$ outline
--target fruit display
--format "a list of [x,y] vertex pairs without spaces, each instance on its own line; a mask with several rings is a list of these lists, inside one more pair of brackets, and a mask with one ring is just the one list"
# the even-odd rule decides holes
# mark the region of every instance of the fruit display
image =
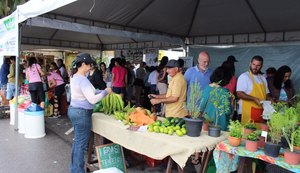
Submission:
[[130,107],[130,104],[129,104],[122,110],[124,111],[115,111],[114,114],[115,119],[123,121],[124,124],[127,125],[135,125],[139,126],[151,124],[156,120],[156,115],[151,113],[150,111],[141,107]]
[[110,115],[114,113],[116,111],[122,111],[124,108],[124,102],[121,96],[121,95],[113,93],[111,94],[110,94],[105,97],[99,102],[95,105],[94,112],[103,112]]
[[162,133],[170,135],[173,135],[175,132],[176,134],[176,135],[181,137],[181,136],[185,135],[187,131],[185,125],[185,121],[181,118],[177,118],[169,117],[163,120],[156,120],[152,125],[151,123],[148,127],[148,131],[151,132]]

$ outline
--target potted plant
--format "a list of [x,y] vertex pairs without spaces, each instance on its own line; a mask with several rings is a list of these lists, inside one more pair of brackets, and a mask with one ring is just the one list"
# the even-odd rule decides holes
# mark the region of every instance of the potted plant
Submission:
[[253,120],[250,120],[249,122],[244,125],[244,136],[246,137],[251,133],[252,133],[256,130],[256,126]]
[[[285,129],[285,131],[286,135],[290,137],[291,133],[295,130],[293,130],[297,124],[298,120],[298,114],[296,110],[297,109],[293,107],[287,108],[287,107],[282,111],[285,117],[285,121],[282,122],[282,124]],[[289,146],[287,141],[285,137],[283,135],[281,138],[281,143],[283,148],[288,148]]]
[[294,136],[294,149],[298,151],[300,151],[300,129],[298,126],[298,130],[297,128],[295,135]]
[[214,124],[210,125],[208,131],[208,135],[214,137],[219,137],[221,133],[221,129],[219,125],[218,124],[219,117],[225,114],[230,111],[231,107],[231,103],[229,99],[232,95],[228,92],[220,94],[219,93],[218,91],[219,87],[215,87],[215,89],[210,92],[210,98],[209,98],[216,110],[215,112],[214,119]]
[[255,132],[253,132],[249,134],[246,138],[246,143],[245,148],[246,150],[254,152],[258,150],[258,134]]
[[213,120],[205,113],[204,118],[203,125],[202,129],[205,131],[208,131],[208,128],[211,123],[212,125]]
[[279,153],[281,146],[280,141],[281,141],[283,122],[285,121],[285,117],[282,113],[278,112],[275,113],[273,113],[271,119],[268,121],[269,131],[268,135],[269,134],[271,141],[267,141],[265,144],[264,149],[265,154],[272,157],[276,157],[280,154]]
[[230,121],[230,123],[228,127],[229,130],[228,143],[232,146],[236,147],[240,145],[242,136],[242,130],[243,128],[241,124],[238,120],[234,121]]
[[203,123],[203,118],[200,113],[200,102],[202,94],[199,83],[196,81],[190,84],[190,96],[188,102],[188,106],[189,116],[188,116],[184,118],[186,124],[187,134],[187,135],[192,137],[196,137],[200,136]]
[[294,126],[292,129],[292,133],[291,131],[290,137],[285,130],[285,126],[284,128],[283,126],[282,131],[286,140],[288,144],[289,148],[284,151],[284,161],[289,164],[292,165],[298,165],[300,162],[300,154],[299,152],[294,150],[295,140],[296,139],[295,136],[297,135],[297,131],[296,131]]

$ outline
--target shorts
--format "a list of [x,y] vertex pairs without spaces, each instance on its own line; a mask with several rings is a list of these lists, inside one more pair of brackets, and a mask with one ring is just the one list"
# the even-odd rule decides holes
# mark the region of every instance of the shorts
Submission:
[[112,90],[114,93],[121,94],[125,95],[126,91],[126,88],[124,87],[113,87]]
[[[6,98],[7,100],[11,100],[15,95],[15,93],[16,89],[15,84],[11,83],[8,83],[7,86]],[[19,89],[18,94],[17,92],[18,96],[20,94],[19,90],[20,91],[20,86]]]

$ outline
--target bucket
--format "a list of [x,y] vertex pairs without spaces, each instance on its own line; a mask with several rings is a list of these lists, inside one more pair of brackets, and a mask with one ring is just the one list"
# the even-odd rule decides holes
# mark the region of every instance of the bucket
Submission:
[[20,105],[18,108],[18,132],[22,134],[26,133],[25,132],[25,123],[26,125],[25,120],[26,122],[24,112],[27,107],[31,104],[31,101],[25,100],[27,101],[25,101],[21,104]]
[[[15,104],[16,100],[14,99],[13,99],[9,101],[10,107],[10,125],[14,125],[15,123],[15,108],[16,110]],[[24,98],[19,96],[18,99],[18,105],[19,105],[25,101],[25,100]]]
[[26,110],[22,108],[18,108],[18,132],[22,134],[26,133],[25,132],[25,120],[26,122],[24,115],[24,110]]
[[24,111],[25,119],[25,138],[40,138],[45,136],[46,135],[45,130],[44,111],[37,111],[31,112],[26,110]]

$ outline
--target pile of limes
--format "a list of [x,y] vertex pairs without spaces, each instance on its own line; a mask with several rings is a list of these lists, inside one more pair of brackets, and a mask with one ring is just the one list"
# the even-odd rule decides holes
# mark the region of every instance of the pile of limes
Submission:
[[181,118],[174,118],[170,117],[163,120],[158,120],[153,123],[154,124],[148,125],[148,131],[151,132],[162,133],[170,135],[173,135],[175,132],[176,134],[176,135],[181,137],[181,136],[185,135],[187,131],[185,125],[185,121]]

